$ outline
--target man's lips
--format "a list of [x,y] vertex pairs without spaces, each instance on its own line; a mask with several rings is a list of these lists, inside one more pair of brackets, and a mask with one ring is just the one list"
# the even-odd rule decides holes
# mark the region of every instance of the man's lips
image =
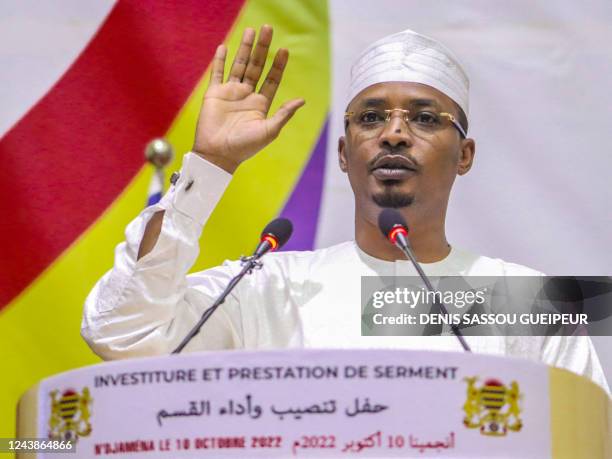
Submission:
[[413,175],[417,172],[417,168],[413,162],[403,156],[391,155],[382,157],[375,162],[371,168],[371,172],[374,177],[380,180],[401,180],[409,177]]
[[379,180],[385,181],[390,180],[402,180],[414,175],[415,175],[415,170],[405,169],[379,168],[372,171],[372,175]]

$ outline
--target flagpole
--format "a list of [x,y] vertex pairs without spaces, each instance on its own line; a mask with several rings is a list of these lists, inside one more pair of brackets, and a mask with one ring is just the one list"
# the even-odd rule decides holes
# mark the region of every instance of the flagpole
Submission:
[[164,168],[172,161],[174,154],[173,149],[170,143],[166,140],[162,138],[155,138],[148,143],[145,149],[145,158],[155,169],[149,187],[147,198],[147,207],[156,203],[160,200],[164,192],[164,185],[165,177]]

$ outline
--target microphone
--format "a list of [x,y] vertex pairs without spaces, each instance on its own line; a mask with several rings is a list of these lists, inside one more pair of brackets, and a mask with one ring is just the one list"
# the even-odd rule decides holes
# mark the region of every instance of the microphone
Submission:
[[409,249],[409,244],[407,239],[408,229],[407,223],[403,216],[396,210],[390,208],[386,208],[381,211],[378,220],[378,225],[384,236],[390,240],[395,245],[403,251],[407,248]]
[[[429,292],[435,293],[433,286],[416,259],[412,251],[407,237],[408,233],[408,226],[405,219],[397,210],[390,208],[384,208],[379,215],[378,222],[379,228],[385,237],[393,244],[401,250],[412,263]],[[451,325],[451,329],[465,351],[472,352],[459,328],[455,325]],[[437,295],[433,295],[434,303],[438,305],[443,314],[448,315],[448,311],[442,302],[438,303],[436,299]]]
[[171,354],[179,354],[184,348],[199,332],[201,328],[220,305],[224,302],[226,298],[242,278],[247,274],[251,274],[254,269],[260,269],[263,265],[260,258],[268,252],[276,250],[283,246],[289,239],[293,230],[293,226],[290,220],[283,218],[277,218],[268,224],[262,232],[260,242],[251,257],[241,257],[241,262],[243,267],[239,274],[232,278],[224,290],[219,296],[212,306],[205,310],[200,319]]
[[277,218],[267,225],[262,232],[260,242],[253,255],[256,259],[261,258],[265,253],[279,249],[289,240],[293,230],[293,226],[290,220],[283,218]]

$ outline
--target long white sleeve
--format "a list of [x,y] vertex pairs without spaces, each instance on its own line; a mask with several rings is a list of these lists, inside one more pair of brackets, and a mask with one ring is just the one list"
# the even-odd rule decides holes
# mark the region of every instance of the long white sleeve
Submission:
[[[229,183],[231,175],[190,152],[185,156],[179,180],[158,204],[145,209],[126,229],[126,240],[116,248],[114,268],[100,279],[86,300],[81,331],[82,335],[94,351],[104,359],[109,359],[166,354],[173,350],[223,289],[232,276],[235,264],[229,263],[206,271],[198,280],[197,285],[191,285],[186,275],[199,254],[199,240],[203,227]],[[202,329],[200,333],[186,349],[218,349],[242,347],[242,327],[239,301],[232,295],[215,313]],[[137,254],[148,221],[158,210],[165,210],[161,231],[153,250],[137,261]]]

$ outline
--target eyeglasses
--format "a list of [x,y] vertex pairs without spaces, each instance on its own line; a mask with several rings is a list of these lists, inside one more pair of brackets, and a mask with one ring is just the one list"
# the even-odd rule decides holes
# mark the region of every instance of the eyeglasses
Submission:
[[464,139],[468,135],[453,114],[445,112],[437,112],[430,109],[424,110],[420,110],[412,112],[408,110],[399,108],[383,110],[369,109],[360,112],[356,112],[350,111],[345,113],[345,120],[354,123],[361,131],[375,135],[390,121],[393,113],[397,111],[401,113],[403,119],[413,133],[420,136],[429,136],[450,126],[454,126]]

